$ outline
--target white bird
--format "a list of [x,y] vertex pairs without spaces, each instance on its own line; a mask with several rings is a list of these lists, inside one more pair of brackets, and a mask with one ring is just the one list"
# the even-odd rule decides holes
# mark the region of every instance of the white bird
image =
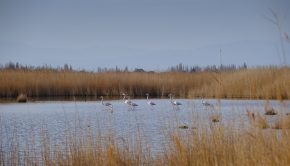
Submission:
[[134,107],[138,106],[138,104],[134,103],[131,101],[129,95],[128,97],[128,101],[129,105],[133,106]]
[[125,104],[130,105],[131,105],[131,101],[127,99],[126,98],[126,94],[123,93],[122,96],[123,94],[123,100]]
[[210,103],[206,101],[202,98],[202,103],[204,106],[208,106],[212,107],[214,106]]
[[[139,105],[135,103],[134,103],[131,101],[129,96],[127,97],[126,94],[123,93],[122,95],[125,96],[123,98],[125,105],[126,103],[129,107],[130,106],[131,109],[133,109],[137,106]],[[126,96],[128,99],[126,101]]]
[[101,101],[102,105],[103,105],[112,109],[113,109],[113,105],[112,104],[108,102],[104,103],[103,100],[103,96],[99,97],[101,98]]
[[173,106],[178,106],[183,104],[175,100],[173,102],[173,95],[171,94],[169,94],[170,99],[171,103]]
[[149,93],[146,93],[147,99],[147,101],[148,105],[152,106],[157,105],[155,103],[150,100],[149,99]]

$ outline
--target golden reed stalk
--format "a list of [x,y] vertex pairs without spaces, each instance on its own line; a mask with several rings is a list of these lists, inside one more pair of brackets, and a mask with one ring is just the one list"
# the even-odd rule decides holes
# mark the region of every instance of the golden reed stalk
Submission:
[[16,97],[18,94],[23,93],[31,97],[80,96],[118,96],[122,93],[127,93],[132,96],[145,96],[146,93],[150,93],[151,96],[166,97],[170,93],[174,93],[176,96],[188,98],[200,97],[219,98],[244,98],[257,99],[261,98],[268,99],[289,99],[290,91],[290,68],[259,68],[255,69],[247,69],[229,72],[208,72],[186,73],[169,72],[157,73],[114,72],[96,73],[69,71],[60,71],[40,70],[36,71],[8,70],[0,70],[0,97]]

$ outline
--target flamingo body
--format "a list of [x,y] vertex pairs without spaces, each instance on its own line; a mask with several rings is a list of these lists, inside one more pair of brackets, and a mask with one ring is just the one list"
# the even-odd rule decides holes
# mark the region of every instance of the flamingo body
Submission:
[[169,94],[171,104],[174,106],[178,106],[183,104],[175,100],[173,100],[172,94]]
[[124,96],[123,99],[125,104],[127,104],[130,108],[131,106],[131,110],[133,106],[133,110],[137,105],[138,107],[138,104],[134,103],[130,100],[130,97],[128,97],[127,101],[126,98],[127,97],[126,94],[123,93],[122,95]]
[[202,99],[202,104],[205,106],[212,106],[210,107],[214,106],[210,103]]
[[112,108],[113,105],[111,103],[107,102],[104,103],[103,98],[103,96],[100,97],[101,99],[102,106],[103,104],[104,106]]
[[183,104],[177,101],[176,101],[171,102],[175,105],[181,105]]
[[154,102],[149,100],[149,94],[147,92],[146,97],[147,95],[147,104],[151,106],[153,106],[157,104],[155,103]]

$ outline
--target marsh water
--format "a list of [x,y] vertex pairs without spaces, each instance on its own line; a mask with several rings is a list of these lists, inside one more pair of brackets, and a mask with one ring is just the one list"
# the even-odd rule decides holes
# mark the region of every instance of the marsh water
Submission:
[[[168,99],[150,99],[157,104],[153,106],[148,105],[147,100],[140,99],[131,101],[139,105],[134,108],[130,107],[121,100],[106,100],[103,102],[109,102],[113,105],[112,109],[101,104],[101,101],[39,101],[24,103],[4,103],[0,104],[0,128],[1,150],[11,149],[12,142],[16,139],[25,150],[31,143],[36,148],[42,145],[43,136],[49,137],[50,146],[60,146],[65,143],[67,136],[72,134],[77,137],[89,133],[95,136],[99,139],[111,137],[121,141],[135,142],[137,137],[141,137],[142,143],[156,153],[162,150],[165,144],[169,142],[170,136],[166,134],[173,131],[182,132],[186,132],[197,128],[201,125],[212,125],[212,116],[219,115],[219,123],[225,124],[231,123],[239,127],[241,121],[243,121],[243,126],[248,120],[246,113],[247,109],[263,114],[265,102],[264,100],[205,100],[214,106],[204,106],[201,100],[185,99],[175,99],[183,104],[178,107],[173,106]],[[285,114],[289,109],[290,101],[285,101],[281,102],[272,100],[268,102],[279,114]],[[270,122],[271,120],[275,117],[269,117]],[[179,126],[187,126],[185,129]]]

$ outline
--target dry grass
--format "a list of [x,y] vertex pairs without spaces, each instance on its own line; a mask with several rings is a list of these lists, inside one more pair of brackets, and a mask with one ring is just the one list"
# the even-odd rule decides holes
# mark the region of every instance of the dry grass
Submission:
[[256,116],[256,120],[255,123],[256,121],[256,126],[262,129],[266,129],[269,128],[269,125],[267,120],[266,117],[261,116],[258,112]]
[[248,109],[246,110],[250,125],[256,127],[258,127],[260,129],[265,129],[269,128],[269,124],[266,117],[265,116],[261,116],[259,112],[256,112],[256,113]]
[[[188,91],[195,86],[194,80],[199,80],[200,75],[194,75],[183,73],[161,73],[157,74],[151,73],[91,73],[69,72],[36,71],[0,71],[0,77],[4,79],[0,79],[0,95],[3,97],[12,97],[16,96],[20,93],[25,93],[29,96],[41,97],[42,96],[101,96],[99,95],[108,96],[118,96],[122,93],[125,92],[132,96],[145,96],[146,93],[150,93],[151,96],[166,96],[167,98],[168,93],[174,93],[177,95],[185,97],[188,95]],[[202,82],[202,80],[198,82]]]
[[27,102],[27,95],[25,94],[19,94],[16,99],[17,102],[25,102],[23,103]]
[[[97,132],[100,135],[94,135],[90,129],[78,131],[77,134],[70,131],[65,139],[64,144],[59,147],[50,146],[49,133],[43,128],[43,133],[41,137],[41,146],[40,153],[36,152],[35,147],[26,148],[24,150],[19,147],[19,141],[17,135],[17,131],[11,142],[11,154],[5,153],[1,148],[0,155],[0,165],[44,165],[51,166],[55,165],[78,166],[104,165],[109,166],[114,166],[157,165],[155,166],[167,165],[171,166],[180,165],[186,166],[193,165],[242,165],[288,165],[290,161],[290,134],[288,130],[262,130],[258,128],[236,128],[230,124],[217,123],[209,128],[203,126],[193,129],[187,129],[186,132],[178,132],[183,130],[170,131],[170,133],[164,133],[171,136],[171,141],[164,147],[164,151],[154,155],[143,146],[140,131],[136,131],[135,140],[133,144],[127,139],[119,140],[113,135],[107,135]],[[24,151],[23,154],[18,152]]]
[[224,126],[220,126],[207,131],[204,129],[193,135],[188,139],[179,135],[173,135],[172,142],[173,140],[172,149],[166,153],[167,159],[164,163],[166,165],[285,165],[289,164],[290,158],[289,136],[288,132],[283,133],[278,139],[277,132],[273,131],[265,132],[261,130],[251,130],[239,133],[232,129],[228,130]]
[[[278,116],[270,123],[268,122],[269,120],[266,116],[262,116],[259,112],[253,112],[248,109],[246,110],[250,125],[253,127],[256,127],[260,129],[269,129],[267,128],[276,129],[290,129],[290,115],[289,117],[288,113],[282,114],[282,112],[281,111],[279,116],[276,111],[274,113],[271,111],[265,112],[265,115],[276,115]],[[266,102],[267,104],[268,106],[268,102]],[[273,110],[272,108],[271,110]]]
[[247,115],[250,121],[251,122],[255,121],[256,117],[255,113],[252,111],[248,109],[247,110],[246,109]]
[[289,76],[289,72],[290,72],[289,68],[261,68],[257,69],[252,69],[242,70],[234,72],[227,72],[219,74],[211,73],[215,80],[211,79],[212,83],[207,86],[200,88],[200,91],[191,91],[192,96],[199,95],[203,92],[208,92],[202,95],[210,97],[229,98],[244,98],[257,99],[261,98],[268,99],[285,99],[289,98],[290,91],[289,90],[290,83]]
[[283,116],[281,117],[280,117],[277,119],[272,127],[274,129],[290,129],[290,116]]
[[214,113],[214,114],[210,116],[211,121],[214,123],[220,122],[221,120],[221,115],[218,113]]
[[277,115],[277,113],[274,108],[270,106],[268,99],[265,103],[264,107],[265,115]]
[[290,68],[260,68],[256,69],[241,70],[233,72],[224,72],[220,73],[210,72],[186,73],[176,73],[172,72],[164,73],[117,73],[113,72],[103,73],[93,73],[62,71],[48,71],[44,70],[40,71],[0,70],[0,97],[15,97],[21,93],[25,93],[29,97],[64,96],[118,96],[122,93],[125,92],[132,96],[144,96],[147,92],[152,96],[167,97],[168,93],[173,93],[177,96],[182,97],[194,97],[229,98],[248,98],[255,99],[259,98],[272,99],[289,99],[290,91]]

